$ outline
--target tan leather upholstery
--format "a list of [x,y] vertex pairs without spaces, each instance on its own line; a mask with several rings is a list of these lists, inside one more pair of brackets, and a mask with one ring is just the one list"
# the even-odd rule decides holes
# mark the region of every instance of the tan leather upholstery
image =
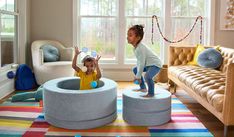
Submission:
[[206,108],[218,118],[226,125],[234,125],[234,118],[232,117],[234,114],[234,82],[234,49],[227,48],[221,47],[220,51],[223,57],[223,64],[216,70],[197,66],[187,65],[187,63],[193,59],[193,55],[195,52],[195,47],[187,46],[170,46],[169,48],[168,75],[169,79],[179,86],[183,88],[202,105]]
[[187,65],[185,66],[173,66],[169,68],[169,73],[184,83],[207,101],[213,105],[218,112],[222,111],[224,95],[225,85],[225,75],[219,71],[211,69],[198,67],[199,66],[191,66]]

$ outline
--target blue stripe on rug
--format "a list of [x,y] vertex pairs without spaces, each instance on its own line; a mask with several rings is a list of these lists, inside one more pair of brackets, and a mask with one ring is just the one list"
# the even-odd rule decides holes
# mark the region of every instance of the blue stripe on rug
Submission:
[[165,132],[210,132],[206,129],[149,129],[150,132],[162,132],[160,133]]
[[185,105],[181,104],[173,104],[171,105],[173,109],[187,109],[187,107]]

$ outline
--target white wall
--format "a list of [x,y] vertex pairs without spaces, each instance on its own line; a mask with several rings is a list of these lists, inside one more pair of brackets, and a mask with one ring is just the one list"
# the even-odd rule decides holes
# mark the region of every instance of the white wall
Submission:
[[215,16],[216,18],[215,25],[216,23],[215,28],[215,45],[220,45],[225,47],[234,48],[234,30],[220,30],[220,5],[221,5],[220,3],[221,1],[224,2],[223,0],[216,0],[216,7]]
[[72,16],[72,0],[31,0],[31,12],[30,18],[31,16],[30,23],[30,28],[31,42],[35,40],[46,39],[58,40],[68,47],[72,46],[72,23],[73,25]]

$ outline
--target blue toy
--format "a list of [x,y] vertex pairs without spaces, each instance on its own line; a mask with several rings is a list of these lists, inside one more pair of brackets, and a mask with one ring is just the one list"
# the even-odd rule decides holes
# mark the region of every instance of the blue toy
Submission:
[[9,71],[7,74],[7,76],[9,79],[13,79],[15,77],[15,73],[13,71]]
[[139,81],[138,80],[134,80],[134,84],[139,84]]
[[39,101],[43,99],[43,86],[40,86],[36,91],[32,92],[28,91],[30,92],[19,93],[12,96],[12,98],[11,102],[17,102],[24,101],[31,98],[35,98],[36,101]]
[[82,52],[87,53],[88,52],[88,48],[87,47],[83,47],[82,50]]
[[97,54],[96,51],[92,51],[91,54],[92,57],[96,57]]
[[98,84],[97,83],[96,81],[92,81],[90,84],[92,88],[96,88]]

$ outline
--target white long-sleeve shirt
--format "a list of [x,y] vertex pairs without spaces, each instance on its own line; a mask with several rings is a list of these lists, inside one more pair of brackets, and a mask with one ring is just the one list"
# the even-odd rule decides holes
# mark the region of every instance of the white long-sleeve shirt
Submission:
[[161,61],[157,55],[148,47],[142,43],[141,42],[136,46],[138,47],[134,48],[134,53],[136,57],[137,61],[137,71],[136,78],[139,78],[140,79],[143,72],[144,67],[151,66],[155,65],[156,66],[160,68],[162,67],[162,65]]

